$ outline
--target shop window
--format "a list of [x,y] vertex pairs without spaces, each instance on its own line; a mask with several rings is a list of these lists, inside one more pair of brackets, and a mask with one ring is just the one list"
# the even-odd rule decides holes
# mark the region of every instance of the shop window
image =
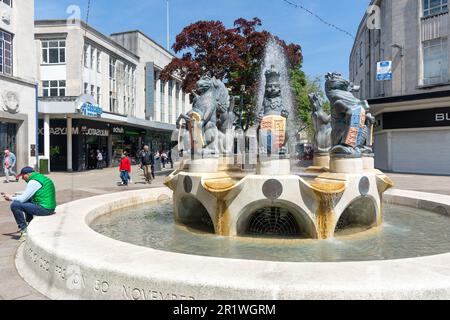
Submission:
[[12,66],[13,56],[12,58],[13,49],[12,36],[10,33],[0,30],[0,74],[5,74],[12,75]]
[[424,17],[448,12],[448,0],[423,0],[423,13]]
[[448,51],[447,38],[440,38],[427,41],[423,42],[424,59],[423,63],[424,67],[424,72],[423,79],[424,85],[429,85],[448,82]]
[[43,96],[46,97],[64,97],[66,94],[66,82],[65,80],[61,80],[57,81],[58,80],[53,80],[51,81],[44,81],[42,82],[43,92]]

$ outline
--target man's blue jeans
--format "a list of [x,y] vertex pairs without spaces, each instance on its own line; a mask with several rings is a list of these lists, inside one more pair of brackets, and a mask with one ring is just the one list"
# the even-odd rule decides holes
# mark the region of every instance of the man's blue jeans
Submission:
[[31,202],[21,203],[17,201],[13,201],[11,205],[11,210],[14,216],[20,230],[26,230],[27,224],[31,222],[34,216],[47,216],[55,214],[54,210],[49,210]]

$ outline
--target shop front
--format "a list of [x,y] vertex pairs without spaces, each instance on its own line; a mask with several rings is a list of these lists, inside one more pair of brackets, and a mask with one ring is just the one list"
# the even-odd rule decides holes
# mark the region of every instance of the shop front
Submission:
[[[74,171],[82,171],[96,168],[97,164],[97,152],[100,151],[107,165],[111,164],[108,155],[108,141],[110,134],[110,125],[107,123],[93,121],[82,119],[73,119],[72,132],[72,166]],[[68,132],[65,119],[50,119],[50,166],[53,171],[67,171],[67,134]],[[40,154],[44,154],[44,135],[43,122],[41,119],[39,124]]]
[[146,134],[146,130],[131,127],[123,126],[113,125],[111,130],[112,134],[112,166],[119,166],[121,158],[121,156],[125,151],[129,156],[132,164],[137,164],[139,161],[139,153],[143,146],[143,142]]

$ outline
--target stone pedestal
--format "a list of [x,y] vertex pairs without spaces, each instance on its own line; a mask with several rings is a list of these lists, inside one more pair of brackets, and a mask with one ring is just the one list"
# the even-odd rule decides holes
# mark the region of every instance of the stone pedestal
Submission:
[[336,157],[331,157],[330,164],[330,172],[333,173],[356,174],[363,173],[364,169],[364,166],[362,158],[356,158]]
[[206,158],[202,159],[188,160],[189,170],[189,172],[194,173],[206,173],[217,172],[219,169],[219,159],[217,158]]
[[374,158],[374,156],[372,155],[362,156],[363,164],[364,171],[365,170],[371,170],[375,169]]
[[314,154],[313,167],[324,168],[329,168],[330,166],[330,157],[329,153],[316,153]]
[[290,175],[291,173],[290,163],[290,159],[278,159],[274,160],[266,159],[268,160],[261,161],[257,166],[257,174],[262,175],[271,175],[275,176],[284,175]]

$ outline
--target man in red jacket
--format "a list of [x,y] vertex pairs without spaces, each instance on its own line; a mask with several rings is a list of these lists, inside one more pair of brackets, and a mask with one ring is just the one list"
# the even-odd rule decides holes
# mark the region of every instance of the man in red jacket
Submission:
[[120,173],[120,177],[122,181],[121,185],[124,186],[128,186],[128,182],[130,178],[131,168],[131,163],[126,153],[124,153],[121,160],[119,169]]

